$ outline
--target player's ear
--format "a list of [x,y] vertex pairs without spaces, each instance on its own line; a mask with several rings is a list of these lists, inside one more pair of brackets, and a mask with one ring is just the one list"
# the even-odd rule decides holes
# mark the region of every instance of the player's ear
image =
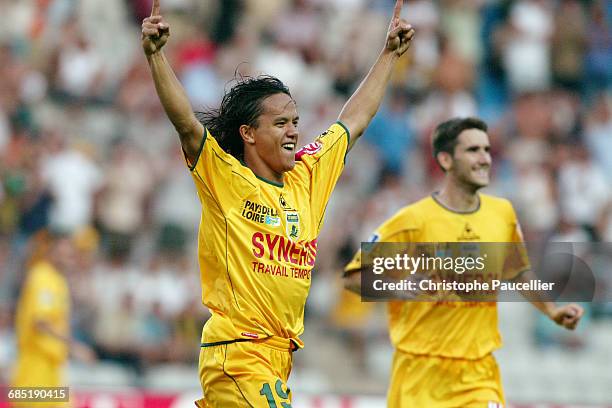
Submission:
[[254,144],[255,142],[254,134],[253,129],[251,126],[244,124],[239,127],[239,132],[242,139],[244,143],[249,144]]
[[451,154],[447,152],[441,151],[436,156],[436,158],[439,164],[445,172],[448,172],[452,167],[453,160]]

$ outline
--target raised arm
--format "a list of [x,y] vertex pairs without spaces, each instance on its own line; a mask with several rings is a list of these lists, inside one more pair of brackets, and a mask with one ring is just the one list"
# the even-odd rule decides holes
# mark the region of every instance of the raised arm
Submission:
[[349,130],[351,137],[349,149],[353,146],[355,142],[362,134],[377,111],[384,96],[386,88],[396,63],[399,58],[406,52],[415,33],[414,29],[404,20],[400,16],[403,0],[397,0],[387,34],[385,46],[367,75],[353,95],[349,99],[343,108],[338,118]]
[[174,126],[179,135],[182,147],[187,157],[192,164],[196,158],[202,140],[204,129],[202,124],[197,120],[185,91],[173,71],[162,50],[170,34],[169,26],[160,14],[160,0],[154,0],[151,15],[143,20],[142,27],[142,46],[150,68],[158,96],[168,117]]

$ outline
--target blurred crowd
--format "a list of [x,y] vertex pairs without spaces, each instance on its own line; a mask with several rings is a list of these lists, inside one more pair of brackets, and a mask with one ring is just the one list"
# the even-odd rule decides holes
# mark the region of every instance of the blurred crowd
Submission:
[[[73,299],[73,330],[76,337],[93,346],[100,358],[119,362],[138,372],[159,362],[197,362],[200,329],[208,314],[200,302],[195,236],[199,222],[199,203],[176,137],[161,108],[140,45],[140,21],[150,13],[151,0],[0,0],[5,22],[0,26],[0,311],[0,374],[14,359],[13,309],[32,249],[32,237],[44,227],[73,232],[80,265],[69,276]],[[527,240],[612,242],[612,3],[604,0],[408,0],[403,15],[417,30],[414,44],[395,72],[385,102],[358,145],[349,153],[346,170],[328,206],[307,318],[325,321],[338,334],[372,327],[370,308],[346,299],[338,281],[342,266],[379,223],[403,206],[433,191],[441,175],[431,155],[430,134],[437,123],[453,116],[479,116],[489,123],[493,154],[493,185],[486,191],[509,198],[515,206]],[[236,75],[275,74],[290,87],[300,114],[300,145],[309,143],[332,123],[381,50],[394,0],[161,0],[162,12],[172,29],[166,52],[196,110],[216,106]]]

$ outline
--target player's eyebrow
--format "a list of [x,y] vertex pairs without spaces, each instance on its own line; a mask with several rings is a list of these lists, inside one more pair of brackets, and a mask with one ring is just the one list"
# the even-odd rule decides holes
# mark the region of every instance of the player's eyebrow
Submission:
[[286,116],[278,116],[274,118],[274,123],[278,122],[295,121],[299,121],[299,115],[297,115],[294,117]]
[[490,144],[486,143],[488,144],[473,144],[466,146],[466,150],[475,150],[481,148],[485,149],[489,149],[490,148]]

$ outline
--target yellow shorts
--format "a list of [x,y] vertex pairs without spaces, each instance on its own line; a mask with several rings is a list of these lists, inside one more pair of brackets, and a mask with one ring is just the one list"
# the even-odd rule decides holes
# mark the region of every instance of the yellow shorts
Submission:
[[409,408],[413,407],[442,408],[503,408],[504,398],[499,369],[494,357],[490,354],[478,360],[457,359],[429,356],[414,355],[396,350],[394,355],[391,379],[391,383],[388,394],[388,408]]
[[278,408],[291,408],[291,393],[286,384],[291,370],[292,360],[291,344],[289,340],[275,337],[265,339],[231,343],[202,347],[199,360],[199,372],[204,398],[195,403],[200,407],[220,408],[231,407]]

